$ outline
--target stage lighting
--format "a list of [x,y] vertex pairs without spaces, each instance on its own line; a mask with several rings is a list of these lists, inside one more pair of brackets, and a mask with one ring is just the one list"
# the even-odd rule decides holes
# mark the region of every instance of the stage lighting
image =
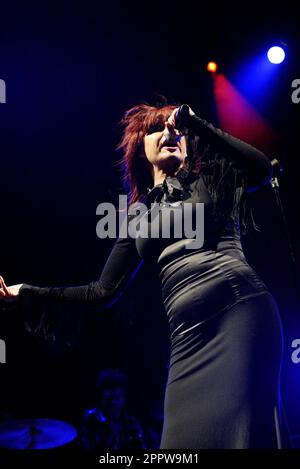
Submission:
[[285,58],[285,52],[283,48],[278,46],[274,46],[269,49],[267,55],[270,62],[274,64],[279,64],[283,62]]
[[218,68],[216,63],[214,62],[209,62],[207,66],[207,71],[214,73],[217,71],[217,67]]

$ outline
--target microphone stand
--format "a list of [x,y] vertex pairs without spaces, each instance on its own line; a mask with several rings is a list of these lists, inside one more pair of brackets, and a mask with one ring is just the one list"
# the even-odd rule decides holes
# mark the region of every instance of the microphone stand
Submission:
[[280,192],[279,177],[280,173],[282,173],[283,169],[277,159],[272,159],[271,163],[273,167],[273,175],[270,183],[275,195],[276,202],[280,212],[284,234],[286,238],[287,246],[290,260],[297,299],[300,307],[300,292],[298,272],[297,268],[296,259],[293,246],[290,235],[288,224],[285,213]]

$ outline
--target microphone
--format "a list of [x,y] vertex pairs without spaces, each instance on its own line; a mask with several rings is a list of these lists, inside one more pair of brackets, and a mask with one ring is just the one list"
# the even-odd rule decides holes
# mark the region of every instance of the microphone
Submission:
[[189,116],[189,106],[186,104],[184,104],[180,106],[175,118],[175,128],[176,128],[181,131],[183,131],[187,126],[187,124]]
[[[180,132],[184,131],[187,126],[187,123],[189,115],[189,106],[186,104],[184,104],[179,107],[175,119],[175,129],[179,130]],[[179,135],[174,133],[172,134],[166,129],[164,133],[165,137],[165,141],[167,141],[171,143],[176,142],[176,143],[182,138],[182,134]]]

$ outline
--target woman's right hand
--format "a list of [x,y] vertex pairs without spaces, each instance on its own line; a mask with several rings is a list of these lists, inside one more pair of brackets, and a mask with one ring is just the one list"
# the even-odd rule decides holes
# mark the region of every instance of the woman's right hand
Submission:
[[19,291],[23,284],[19,284],[11,286],[8,287],[5,283],[5,282],[2,276],[0,276],[0,300],[11,301],[16,300],[19,294]]

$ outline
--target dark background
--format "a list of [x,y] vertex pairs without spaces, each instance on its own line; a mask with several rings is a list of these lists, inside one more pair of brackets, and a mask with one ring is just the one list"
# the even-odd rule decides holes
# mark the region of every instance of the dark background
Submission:
[[[296,259],[299,267],[299,189],[298,177],[300,105],[291,102],[291,82],[300,76],[300,37],[295,7],[270,8],[265,12],[251,2],[240,7],[196,4],[191,2],[134,3],[118,1],[97,4],[75,1],[47,2],[39,5],[10,3],[1,7],[0,48],[0,78],[6,81],[8,102],[0,107],[0,195],[1,199],[0,270],[8,285],[25,282],[37,285],[81,285],[97,278],[111,249],[113,240],[101,240],[96,237],[96,207],[102,201],[116,201],[118,193],[123,193],[120,173],[114,165],[121,155],[114,150],[122,134],[118,123],[126,109],[142,101],[155,103],[156,93],[165,95],[170,102],[188,102],[198,115],[218,125],[211,79],[205,68],[207,61],[214,58],[229,81],[241,63],[279,39],[288,45],[287,58],[272,82],[268,106],[256,108],[275,130],[279,138],[272,158],[278,158],[285,170],[281,178],[281,193]],[[160,300],[157,280],[150,266],[144,266],[118,304],[105,311],[87,313],[84,309],[68,307],[66,314],[70,324],[60,342],[51,344],[21,332],[17,311],[2,312],[0,337],[7,341],[7,364],[1,366],[1,410],[17,418],[32,417],[58,418],[76,424],[84,408],[93,404],[94,383],[98,369],[110,366],[121,368],[128,374],[130,382],[130,407],[142,423],[147,423],[153,406],[161,406],[168,364],[168,328]],[[252,196],[254,212],[262,231],[250,233],[242,240],[248,260],[272,291],[279,305],[283,321],[285,339],[282,392],[292,434],[300,433],[300,408],[299,404],[300,366],[291,362],[291,340],[300,337],[300,313],[299,292],[293,273],[281,217],[270,185]]]

